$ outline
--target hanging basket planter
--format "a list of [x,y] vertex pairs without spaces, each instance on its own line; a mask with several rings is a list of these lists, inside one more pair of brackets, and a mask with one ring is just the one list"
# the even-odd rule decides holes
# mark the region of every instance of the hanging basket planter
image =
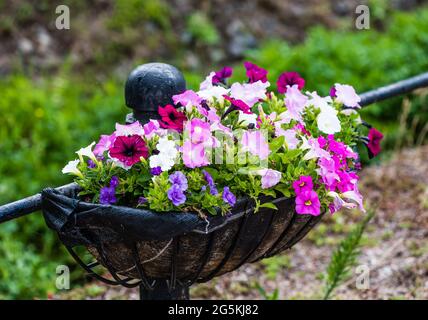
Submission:
[[[351,86],[336,84],[328,97],[302,91],[305,81],[297,72],[285,72],[278,78],[277,92],[269,91],[268,71],[246,61],[247,82],[226,86],[233,70],[228,67],[210,74],[200,85],[200,91],[185,90],[185,82],[181,73],[172,66],[156,63],[140,66],[131,73],[125,85],[125,103],[135,111],[128,116],[126,125],[116,124],[116,130],[76,152],[79,158],[71,161],[63,168],[63,172],[74,175],[78,186],[69,193],[47,188],[42,193],[42,208],[47,225],[57,232],[61,240],[78,263],[93,276],[109,284],[118,284],[128,287],[140,286],[142,298],[188,299],[188,287],[196,282],[205,282],[239,268],[244,264],[270,257],[290,248],[304,237],[328,211],[332,213],[343,207],[364,209],[358,185],[359,156],[353,149],[360,140],[366,143],[372,155],[378,154],[381,133],[371,127],[368,138],[363,136],[358,111],[360,99]],[[95,259],[94,263],[87,264],[76,254],[75,246],[84,246]],[[107,269],[112,278],[106,278],[94,270],[99,264]]]
[[133,279],[143,281],[148,284],[157,279],[172,279],[188,286],[195,282],[206,282],[215,277],[237,269],[244,264],[272,256],[290,248],[304,237],[323,216],[297,215],[294,209],[294,199],[281,198],[275,199],[262,199],[276,204],[279,209],[261,208],[259,212],[254,213],[254,202],[247,199],[238,200],[230,215],[225,216],[209,217],[204,221],[194,213],[158,213],[147,210],[116,206],[107,206],[79,201],[75,195],[66,195],[53,189],[45,189],[42,193],[42,206],[45,219],[48,226],[58,232],[59,237],[69,249],[82,244],[105,267],[113,274],[121,279],[128,278],[128,282]]

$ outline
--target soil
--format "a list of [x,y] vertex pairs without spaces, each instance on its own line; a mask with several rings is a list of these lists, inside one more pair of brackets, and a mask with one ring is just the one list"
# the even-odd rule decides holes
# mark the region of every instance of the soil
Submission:
[[[368,167],[361,172],[361,190],[365,197],[365,207],[375,211],[375,216],[369,225],[363,238],[361,251],[356,268],[352,270],[350,277],[333,293],[331,299],[428,299],[428,161],[428,146],[398,151],[393,158],[378,166]],[[241,269],[215,279],[209,283],[196,285],[191,290],[192,299],[265,299],[258,288],[261,287],[270,295],[278,288],[279,299],[321,299],[324,286],[322,276],[330,260],[331,254],[337,244],[365,214],[355,212],[340,212],[331,217],[324,217],[323,222],[319,225],[303,240],[288,251],[279,256],[258,263],[244,265]],[[82,288],[52,297],[54,299],[138,299],[137,290],[109,287],[97,282],[92,282]],[[357,289],[358,266],[369,267],[369,288]]]

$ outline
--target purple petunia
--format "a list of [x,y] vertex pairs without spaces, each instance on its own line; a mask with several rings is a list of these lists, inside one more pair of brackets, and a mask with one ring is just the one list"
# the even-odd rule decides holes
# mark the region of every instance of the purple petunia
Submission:
[[235,205],[236,201],[236,196],[230,191],[229,187],[225,186],[223,190],[223,195],[222,197],[224,202],[225,202],[231,206],[233,207]]
[[96,167],[96,164],[90,159],[88,159],[87,164],[88,164],[88,168],[92,169]]
[[218,191],[215,184],[213,179],[211,175],[206,170],[202,170],[202,172],[207,183],[210,188],[210,193],[213,195],[217,195],[218,193]]
[[157,176],[161,174],[162,172],[162,170],[160,166],[156,166],[158,167],[151,168],[150,171],[151,174]]
[[116,188],[119,184],[119,178],[116,176],[112,176],[111,180],[110,181],[110,187]]
[[168,199],[176,206],[178,206],[186,202],[186,197],[179,185],[175,184],[173,184],[169,190],[167,192]]
[[115,196],[115,191],[116,193],[115,187],[109,186],[110,187],[105,187],[101,188],[100,193],[100,200],[99,200],[101,204],[113,204],[117,202],[117,200]]
[[181,171],[177,171],[175,172],[169,176],[169,180],[173,185],[177,185],[180,189],[182,191],[186,191],[188,187],[188,182],[186,177]]
[[138,200],[138,204],[141,205],[145,204],[147,201],[147,199],[145,198],[146,197],[140,196]]

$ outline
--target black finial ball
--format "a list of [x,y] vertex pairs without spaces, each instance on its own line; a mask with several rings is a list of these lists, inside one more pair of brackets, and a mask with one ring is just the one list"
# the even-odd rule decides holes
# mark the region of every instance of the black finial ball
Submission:
[[150,63],[139,66],[130,73],[125,85],[125,101],[127,106],[133,109],[133,116],[134,120],[138,120],[142,123],[146,123],[150,119],[159,119],[158,110],[158,106],[164,106],[168,104],[172,104],[172,96],[184,92],[186,88],[185,80],[181,72],[176,68],[168,64],[160,63]]

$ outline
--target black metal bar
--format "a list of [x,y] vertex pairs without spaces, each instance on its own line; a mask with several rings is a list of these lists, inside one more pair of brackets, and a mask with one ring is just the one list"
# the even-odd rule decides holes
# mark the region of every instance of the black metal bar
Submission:
[[[11,203],[0,206],[0,223],[1,223],[17,218],[21,217],[41,209],[41,194],[40,193]],[[57,188],[55,189],[61,192],[68,193],[78,189],[78,185],[74,183],[71,183]]]
[[397,96],[410,92],[416,89],[428,86],[428,71],[417,76],[404,80],[395,83],[376,89],[369,91],[360,95],[361,99],[360,105],[365,106]]

